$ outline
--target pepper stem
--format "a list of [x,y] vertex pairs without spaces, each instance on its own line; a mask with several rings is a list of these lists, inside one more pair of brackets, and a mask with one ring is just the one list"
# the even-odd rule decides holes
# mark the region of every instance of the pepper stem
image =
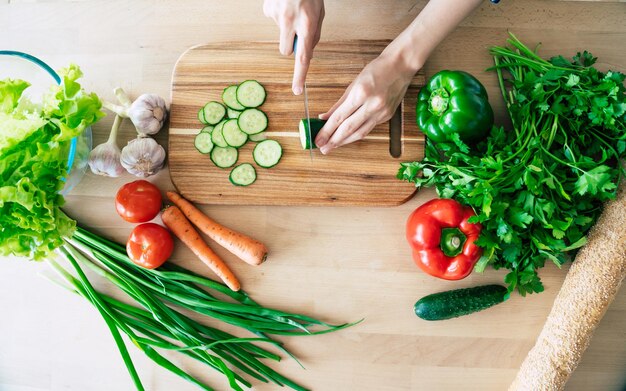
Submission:
[[449,93],[444,88],[440,88],[433,91],[432,92],[429,99],[429,111],[433,114],[437,116],[441,116],[447,110],[449,102]]
[[443,228],[441,232],[440,246],[444,254],[449,257],[454,257],[460,254],[467,239],[467,237],[461,232],[459,228]]

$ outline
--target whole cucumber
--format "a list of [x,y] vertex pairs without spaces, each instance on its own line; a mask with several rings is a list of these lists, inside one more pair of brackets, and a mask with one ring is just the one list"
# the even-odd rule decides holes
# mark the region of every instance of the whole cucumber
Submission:
[[506,287],[499,285],[485,285],[476,287],[447,291],[437,293],[426,296],[417,301],[414,307],[416,315],[422,319],[431,321],[438,320],[443,320],[457,317],[480,311],[505,301],[507,291]]

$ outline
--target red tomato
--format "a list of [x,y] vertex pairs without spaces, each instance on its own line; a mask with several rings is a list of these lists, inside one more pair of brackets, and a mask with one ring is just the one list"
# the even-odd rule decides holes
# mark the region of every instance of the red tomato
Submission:
[[172,254],[174,243],[171,235],[168,230],[158,224],[150,223],[145,223],[134,228],[128,240],[126,247],[129,258],[138,265],[149,269],[153,269],[162,265]]
[[121,187],[117,193],[116,198],[116,209],[118,214],[125,220],[132,223],[143,223],[152,220],[158,214],[161,209],[162,203],[162,198],[160,190],[153,184],[145,180],[138,180],[126,184]]

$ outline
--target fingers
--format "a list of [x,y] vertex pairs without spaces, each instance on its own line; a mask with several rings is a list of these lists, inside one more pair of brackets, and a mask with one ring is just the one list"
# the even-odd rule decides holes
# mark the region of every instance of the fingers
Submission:
[[280,35],[279,50],[281,54],[286,56],[293,54],[293,44],[295,37],[295,31],[292,24],[282,23],[280,25]]
[[337,107],[327,121],[318,134],[315,141],[321,152],[323,153],[337,146],[336,145],[332,145],[327,148],[325,148],[330,139],[340,126],[345,121],[354,113],[358,110],[361,105],[360,103],[355,102],[347,97],[342,104]]
[[335,148],[345,144],[344,140],[353,135],[353,133],[362,127],[368,120],[368,114],[365,106],[360,106],[360,107],[339,124],[339,125],[325,145],[319,149],[322,154],[326,154]]
[[296,95],[300,95],[302,93],[312,55],[314,44],[314,36],[310,34],[310,31],[305,31],[302,35],[298,35],[297,45],[295,54],[294,71],[292,86],[293,93]]
[[361,127],[356,130],[349,136],[342,141],[338,146],[343,146],[363,139],[366,135],[370,133],[375,126],[377,125],[376,121],[370,118],[365,122],[361,125]]

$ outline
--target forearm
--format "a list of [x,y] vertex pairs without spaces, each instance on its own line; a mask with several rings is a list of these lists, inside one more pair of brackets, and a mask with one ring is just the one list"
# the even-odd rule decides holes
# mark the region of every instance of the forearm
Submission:
[[480,5],[483,0],[431,0],[414,20],[385,50],[383,54],[394,56],[407,71],[414,73],[421,69],[426,60],[438,45],[475,9]]

